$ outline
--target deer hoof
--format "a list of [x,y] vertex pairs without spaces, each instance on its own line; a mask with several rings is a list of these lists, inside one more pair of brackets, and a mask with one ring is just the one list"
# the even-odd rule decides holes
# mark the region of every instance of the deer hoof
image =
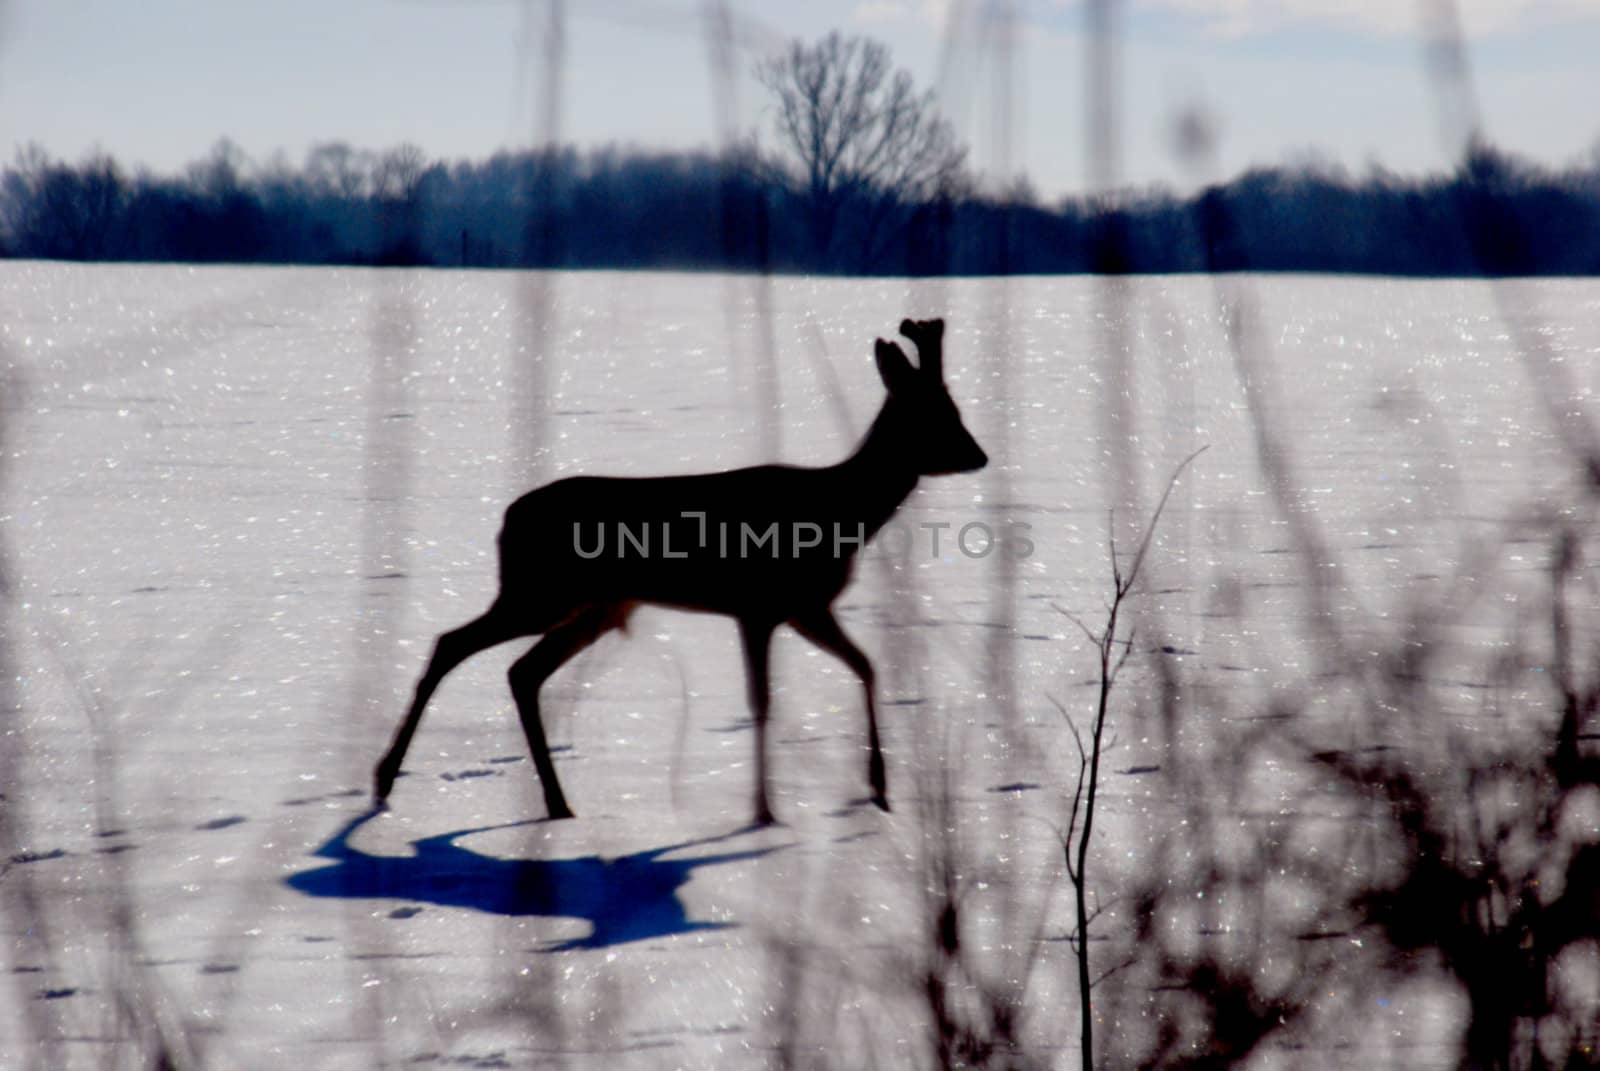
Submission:
[[871,802],[886,813],[890,810],[887,800],[887,780],[885,763],[882,754],[874,746],[869,760],[868,781],[871,791]]
[[393,786],[398,774],[398,770],[390,768],[387,764],[380,763],[374,773],[374,793],[375,801],[380,804],[384,803],[392,790]]

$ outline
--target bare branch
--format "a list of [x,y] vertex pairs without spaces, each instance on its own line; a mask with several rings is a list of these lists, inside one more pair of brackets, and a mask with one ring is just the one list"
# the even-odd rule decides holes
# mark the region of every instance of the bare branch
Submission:
[[1107,553],[1112,572],[1114,590],[1119,598],[1123,594],[1124,590],[1117,554],[1115,535],[1115,508],[1108,510],[1107,533]]
[[[1074,890],[1078,940],[1075,945],[1079,986],[1082,1063],[1085,1068],[1093,1067],[1093,1021],[1089,991],[1120,967],[1091,978],[1088,939],[1089,924],[1102,910],[1097,905],[1093,914],[1089,913],[1087,876],[1088,852],[1092,838],[1101,759],[1108,747],[1104,737],[1111,697],[1118,675],[1134,653],[1134,630],[1125,641],[1118,639],[1119,616],[1124,602],[1136,583],[1158,522],[1179,476],[1205,448],[1201,447],[1176,467],[1142,537],[1125,578],[1117,559],[1114,513],[1108,518],[1107,535],[1114,593],[1106,614],[1106,626],[1098,641],[1100,677],[1096,708],[1087,750],[1072,718],[1066,718],[1081,755],[1080,770],[1074,790],[1068,828],[1069,840],[1074,833],[1078,839],[1065,849],[1066,869]],[[1077,826],[1080,809],[1083,817],[1081,832]],[[1120,657],[1111,659],[1120,644]]]
[[1104,971],[1093,979],[1090,984],[1092,989],[1116,974],[1133,965],[1136,961],[1135,957],[1130,957],[1124,961]]
[[1130,632],[1128,639],[1123,644],[1123,648],[1119,658],[1111,670],[1111,678],[1115,680],[1132,655],[1134,648],[1134,639],[1137,634],[1136,630]]
[[1202,446],[1186,457],[1174,470],[1143,534],[1128,575],[1126,585],[1119,583],[1119,594],[1130,590],[1136,581],[1159,520],[1178,480],[1187,467],[1202,453],[1210,447]]
[[1082,631],[1090,643],[1098,647],[1102,642],[1102,636],[1092,631],[1080,618],[1057,603],[1052,602],[1050,606],[1065,617]]

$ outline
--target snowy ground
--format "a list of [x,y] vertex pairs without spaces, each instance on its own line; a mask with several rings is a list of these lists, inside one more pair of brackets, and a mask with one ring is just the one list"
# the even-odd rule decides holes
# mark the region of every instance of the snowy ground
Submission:
[[[1113,293],[1096,280],[869,282],[574,273],[531,282],[513,274],[93,267],[3,263],[9,672],[16,677],[3,766],[6,987],[0,989],[0,1066],[117,1067],[164,1046],[181,1067],[920,1066],[931,1059],[926,978],[947,862],[985,978],[1027,996],[1019,1034],[1029,1058],[1076,1066],[1076,995],[1059,843],[1077,756],[1057,703],[1081,720],[1091,711],[1092,652],[1069,614],[1094,624],[1107,597],[1107,506],[1126,547],[1131,497],[1146,512],[1179,458],[1209,446],[1168,507],[1143,603],[1188,675],[1253,710],[1315,653],[1291,525],[1274,510],[1211,281],[1144,279]],[[880,402],[869,345],[906,315],[945,315],[951,389],[994,462],[983,474],[927,481],[901,513],[903,554],[870,551],[839,617],[879,665],[893,814],[866,806],[860,693],[846,669],[784,633],[775,654],[775,829],[750,830],[751,742],[734,627],[719,619],[647,611],[552,680],[547,720],[576,821],[547,824],[504,679],[515,644],[467,663],[437,694],[386,814],[369,813],[369,780],[436,634],[477,614],[493,594],[495,533],[504,504],[535,483],[574,471],[649,474],[844,456]],[[1251,280],[1275,374],[1259,381],[1293,451],[1294,494],[1341,562],[1337,599],[1357,635],[1384,636],[1407,584],[1448,571],[1459,535],[1567,501],[1560,444],[1487,284],[1313,279]],[[1150,678],[1137,658],[1128,669],[1095,850],[1107,890],[1137,871],[1167,819],[1166,750],[1208,733],[1203,723],[1165,732],[1141,702]],[[1562,408],[1588,403],[1600,344],[1600,285],[1558,281],[1510,291],[1558,359]],[[1406,1019],[1351,1023],[1328,1062],[1450,1063],[1451,1000],[1421,996]],[[969,556],[951,543],[967,523],[1031,525],[1032,554]],[[1125,391],[1100,361],[1108,339],[1135,356]],[[1128,928],[1108,891],[1107,954]]]

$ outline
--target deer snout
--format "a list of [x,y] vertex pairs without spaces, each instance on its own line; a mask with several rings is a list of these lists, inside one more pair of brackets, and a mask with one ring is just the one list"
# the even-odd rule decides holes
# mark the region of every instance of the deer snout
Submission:
[[970,435],[965,433],[963,428],[963,433],[960,439],[948,444],[945,450],[940,451],[933,465],[924,471],[924,475],[950,475],[976,471],[985,467],[989,460],[985,452]]

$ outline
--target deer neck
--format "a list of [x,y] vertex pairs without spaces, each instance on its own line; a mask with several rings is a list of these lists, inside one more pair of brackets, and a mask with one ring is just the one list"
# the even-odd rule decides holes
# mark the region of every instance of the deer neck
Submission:
[[836,467],[847,482],[841,498],[850,504],[853,517],[864,525],[869,538],[882,527],[916,486],[919,475],[911,461],[906,442],[906,429],[895,426],[898,422],[886,402],[857,451]]

